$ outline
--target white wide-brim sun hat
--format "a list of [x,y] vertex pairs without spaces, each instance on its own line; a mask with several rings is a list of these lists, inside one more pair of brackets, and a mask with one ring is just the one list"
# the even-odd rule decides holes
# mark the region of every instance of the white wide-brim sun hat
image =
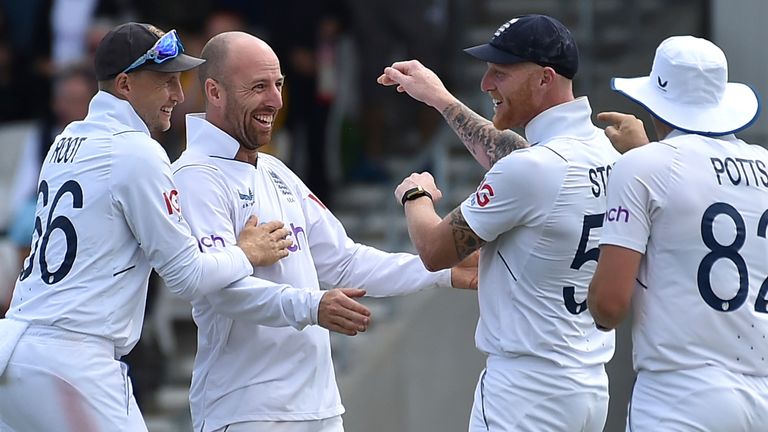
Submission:
[[689,36],[674,36],[663,41],[657,48],[650,76],[634,78],[612,78],[612,89],[623,94],[639,104],[664,123],[685,132],[708,136],[717,136],[735,133],[748,127],[758,119],[761,109],[759,97],[753,88],[745,84],[728,82],[727,60],[722,50],[708,40]]

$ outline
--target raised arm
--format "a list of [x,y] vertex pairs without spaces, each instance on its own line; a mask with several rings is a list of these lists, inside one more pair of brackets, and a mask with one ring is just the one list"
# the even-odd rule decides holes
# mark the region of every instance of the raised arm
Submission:
[[492,122],[479,115],[462,103],[449,92],[436,74],[416,60],[397,62],[390,67],[385,68],[384,73],[376,80],[381,84],[387,86],[397,85],[397,92],[405,92],[413,98],[434,108],[442,114],[446,121],[456,133],[466,147],[477,161],[487,170],[500,159],[516,149],[528,147],[529,145],[522,136],[510,130],[500,130],[495,128]]
[[500,130],[495,128],[491,121],[484,118],[457,100],[445,108],[441,112],[446,121],[456,133],[466,147],[481,166],[487,170],[503,157],[515,150],[528,147],[528,142],[520,135],[510,130]]

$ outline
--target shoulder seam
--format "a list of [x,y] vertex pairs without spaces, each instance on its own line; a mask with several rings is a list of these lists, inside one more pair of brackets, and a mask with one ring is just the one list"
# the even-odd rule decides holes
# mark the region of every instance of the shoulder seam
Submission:
[[568,162],[568,160],[559,153],[546,145],[541,145],[539,146],[547,149],[551,151],[562,159],[566,162]]

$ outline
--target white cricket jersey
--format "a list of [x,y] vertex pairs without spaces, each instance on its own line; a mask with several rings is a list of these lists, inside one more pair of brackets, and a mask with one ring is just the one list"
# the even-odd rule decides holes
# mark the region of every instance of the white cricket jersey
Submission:
[[151,138],[146,125],[127,102],[102,91],[93,96],[86,119],[69,124],[52,145],[41,167],[35,225],[30,256],[26,259],[14,291],[8,318],[104,337],[114,342],[116,358],[129,353],[141,334],[150,269],[154,267],[172,291],[188,299],[199,297],[250,274],[251,265],[238,247],[217,255],[201,254],[180,212],[168,158],[161,146]]
[[[289,285],[307,293],[317,302],[322,294],[320,287],[344,287],[365,288],[370,296],[388,296],[410,293],[424,288],[450,285],[450,271],[429,273],[416,255],[387,253],[355,243],[348,238],[341,224],[293,173],[279,160],[267,154],[259,154],[256,166],[232,158],[240,148],[237,141],[204,119],[204,115],[187,115],[188,148],[173,165],[175,181],[180,189],[181,205],[203,252],[228,249],[250,215],[256,215],[262,223],[278,219],[293,233],[289,256],[270,266],[253,268],[253,275],[261,279]],[[329,418],[343,413],[332,364],[328,330],[318,326],[267,327],[263,325],[258,314],[248,310],[247,304],[228,302],[224,307],[217,294],[193,302],[193,315],[198,327],[198,347],[190,394],[194,430],[214,430],[234,422],[251,421],[293,421]]]
[[525,130],[526,137],[533,147],[512,152],[492,166],[475,193],[469,196],[461,205],[462,214],[473,231],[488,243],[481,248],[479,271],[479,298],[480,316],[476,333],[476,346],[483,352],[507,357],[532,356],[548,359],[563,367],[578,367],[603,364],[613,356],[615,334],[598,331],[586,305],[587,288],[595,269],[598,255],[597,244],[605,210],[605,190],[607,177],[618,154],[599,128],[590,123],[591,110],[587,98],[582,98],[546,110],[530,121]]
[[749,375],[768,376],[768,240],[765,235],[768,224],[768,151],[762,147],[745,143],[732,135],[711,138],[674,131],[665,139],[628,152],[616,163],[609,186],[606,224],[600,243],[622,246],[643,254],[633,298],[634,318],[633,332],[635,369],[639,370],[666,371],[714,365]]

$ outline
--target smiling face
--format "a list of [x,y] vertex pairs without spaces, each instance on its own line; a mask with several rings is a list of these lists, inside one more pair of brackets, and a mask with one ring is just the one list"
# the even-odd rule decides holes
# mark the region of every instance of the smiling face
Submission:
[[499,130],[523,127],[532,119],[542,111],[541,107],[544,97],[544,92],[542,86],[542,73],[545,68],[533,63],[519,63],[511,65],[488,63],[488,67],[481,81],[481,89],[490,95],[494,104],[494,111],[493,124]]
[[180,81],[180,72],[169,73],[146,70],[140,70],[125,75],[123,88],[128,88],[123,94],[146,125],[151,132],[165,132],[171,127],[171,115],[174,107],[185,100]]
[[223,70],[227,71],[226,75],[218,80],[220,101],[217,107],[209,106],[209,110],[219,110],[219,115],[209,116],[209,120],[217,119],[218,126],[238,141],[243,149],[253,151],[270,143],[274,120],[282,104],[282,91],[284,79],[277,56],[267,44],[256,38],[239,38],[230,46]]

